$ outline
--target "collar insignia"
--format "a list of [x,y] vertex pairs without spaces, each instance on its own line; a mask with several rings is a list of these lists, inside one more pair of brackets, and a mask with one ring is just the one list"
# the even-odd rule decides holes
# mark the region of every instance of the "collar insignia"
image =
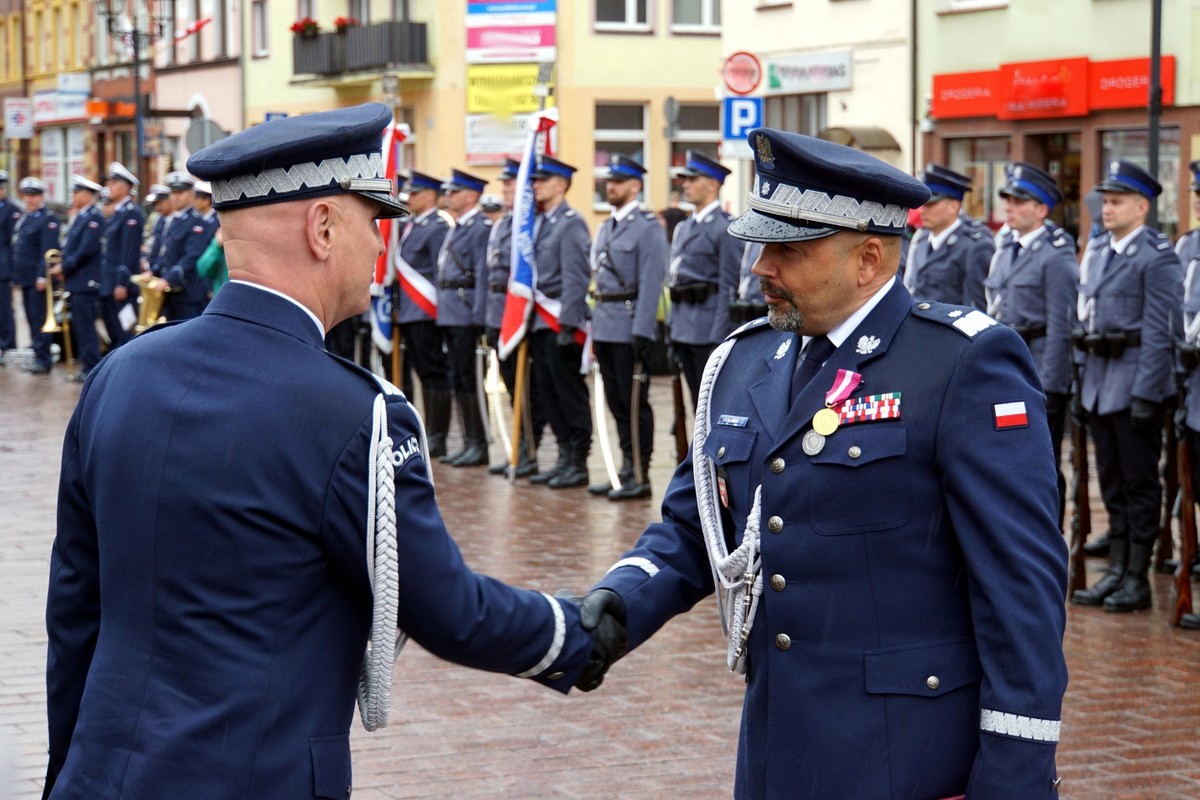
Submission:
[[763,181],[761,185],[761,192],[764,197],[768,195],[770,187],[770,181]]
[[863,355],[872,353],[880,345],[880,339],[874,336],[861,336],[857,343],[856,353]]
[[781,360],[787,353],[792,343],[793,339],[789,338],[781,342],[774,355],[774,360]]

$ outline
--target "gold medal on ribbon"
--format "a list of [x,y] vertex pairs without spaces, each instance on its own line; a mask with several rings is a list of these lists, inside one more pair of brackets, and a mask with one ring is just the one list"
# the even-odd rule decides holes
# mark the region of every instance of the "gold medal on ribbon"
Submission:
[[830,408],[824,408],[815,413],[812,421],[813,429],[823,436],[828,436],[834,433],[838,428],[840,423],[838,413]]

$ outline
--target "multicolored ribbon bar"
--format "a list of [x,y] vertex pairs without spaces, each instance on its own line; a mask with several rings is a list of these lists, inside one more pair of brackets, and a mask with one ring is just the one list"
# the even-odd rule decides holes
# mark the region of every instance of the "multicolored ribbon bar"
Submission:
[[845,425],[864,422],[893,419],[899,419],[901,415],[901,392],[892,392],[849,399],[836,408],[840,425]]

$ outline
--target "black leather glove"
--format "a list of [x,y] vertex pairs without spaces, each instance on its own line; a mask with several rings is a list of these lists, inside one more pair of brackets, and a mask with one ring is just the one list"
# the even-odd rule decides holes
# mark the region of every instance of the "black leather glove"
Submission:
[[556,336],[556,344],[559,348],[563,348],[576,345],[575,336],[575,330],[573,327],[563,326]]
[[651,339],[633,334],[631,345],[632,345],[632,353],[634,361],[642,363],[643,367],[646,365],[648,354],[652,343]]
[[1069,415],[1072,423],[1077,429],[1086,429],[1087,415],[1084,409],[1080,396],[1077,392],[1070,395],[1069,410]]
[[1070,395],[1063,393],[1052,393],[1048,392],[1046,395],[1046,409],[1047,417],[1051,420],[1059,418],[1066,412],[1070,398]]
[[488,330],[483,326],[474,325],[472,328],[473,339],[476,343],[477,346],[484,338]]
[[1145,432],[1154,430],[1163,425],[1163,409],[1161,404],[1134,397],[1131,402],[1130,410],[1132,427],[1139,432]]
[[498,345],[500,332],[499,329],[488,328],[486,336],[487,345],[490,348],[498,351]]
[[574,686],[583,691],[591,691],[599,687],[608,668],[625,654],[628,644],[626,628],[626,611],[624,603],[619,595],[608,589],[598,589],[590,592],[579,601],[581,626],[592,634],[592,652],[588,665]]

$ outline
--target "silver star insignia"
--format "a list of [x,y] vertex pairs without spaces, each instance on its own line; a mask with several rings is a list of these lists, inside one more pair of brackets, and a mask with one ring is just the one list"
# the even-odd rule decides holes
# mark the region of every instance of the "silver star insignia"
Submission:
[[774,355],[774,360],[781,360],[786,354],[790,348],[792,341],[793,340],[789,338],[780,343]]
[[874,336],[861,336],[857,343],[856,353],[865,355],[873,352],[880,345],[880,339]]
[[761,192],[763,196],[767,196],[769,192],[770,186],[770,181],[763,181],[761,185]]
[[948,313],[949,318],[956,318],[961,316],[963,312],[960,310],[956,310]]

